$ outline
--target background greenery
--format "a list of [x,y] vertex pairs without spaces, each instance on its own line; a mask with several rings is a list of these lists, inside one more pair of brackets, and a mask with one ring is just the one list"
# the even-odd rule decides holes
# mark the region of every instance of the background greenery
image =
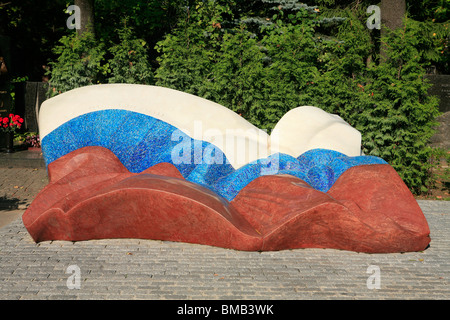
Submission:
[[[95,28],[81,37],[65,27],[67,1],[24,0],[0,8],[0,14],[8,19],[0,19],[0,31],[12,35],[12,42],[33,56],[23,64],[17,62],[16,76],[26,76],[33,81],[47,74],[50,78],[50,96],[78,87],[98,83],[138,83],[165,86],[204,97],[230,108],[257,126],[269,131],[288,110],[303,105],[313,105],[339,115],[362,133],[364,154],[380,156],[392,165],[415,194],[426,192],[432,183],[433,150],[428,145],[438,113],[438,100],[426,94],[429,85],[424,79],[427,70],[432,64],[439,73],[449,73],[449,0],[407,1],[407,12],[402,29],[382,32],[366,27],[368,1],[342,1],[328,0],[299,2],[291,0],[199,0],[149,1],[127,0],[119,1],[95,0]],[[380,55],[383,46],[385,53]]]

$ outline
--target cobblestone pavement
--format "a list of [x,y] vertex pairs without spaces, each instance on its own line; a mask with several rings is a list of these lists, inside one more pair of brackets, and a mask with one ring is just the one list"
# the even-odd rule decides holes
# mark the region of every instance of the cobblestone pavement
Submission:
[[0,210],[5,209],[25,209],[29,205],[40,190],[48,183],[48,179],[46,169],[42,168],[10,168],[0,167]]
[[[327,299],[450,299],[449,279],[450,271],[450,202],[440,201],[418,201],[430,224],[432,244],[424,252],[389,254],[367,254],[327,249],[302,249],[273,252],[243,252],[200,245],[159,241],[130,239],[99,240],[75,242],[59,241],[48,241],[37,244],[33,242],[19,218],[0,229],[0,299],[152,299],[185,300],[198,299],[219,300],[256,299],[260,300]],[[25,206],[39,186],[45,185],[45,168],[27,172],[36,176],[27,183],[11,185],[6,193],[7,197],[18,198]]]

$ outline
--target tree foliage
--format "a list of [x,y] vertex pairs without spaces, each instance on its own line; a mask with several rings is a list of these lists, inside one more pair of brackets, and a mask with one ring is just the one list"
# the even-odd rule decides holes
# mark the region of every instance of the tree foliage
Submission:
[[[428,85],[424,79],[426,68],[433,64],[439,72],[448,73],[448,0],[427,0],[421,6],[418,2],[406,1],[408,12],[403,28],[381,35],[379,30],[369,30],[366,25],[368,0],[346,1],[324,0],[317,1],[275,0],[144,0],[95,0],[95,33],[76,38],[75,31],[57,29],[61,37],[57,45],[47,45],[46,50],[51,52],[51,93],[56,94],[81,86],[99,83],[137,83],[154,84],[179,90],[209,99],[230,108],[260,128],[270,131],[282,116],[291,109],[303,105],[313,105],[340,116],[362,133],[363,153],[382,157],[396,169],[414,193],[424,192],[431,181],[429,160],[433,152],[427,145],[437,113],[437,100],[427,95]],[[19,18],[25,8],[15,4],[16,11],[8,9],[8,16],[13,18],[6,28],[10,31],[30,29],[30,25]],[[380,59],[379,52],[382,44],[386,51],[385,59]],[[55,6],[62,4],[56,0]]]
[[108,63],[110,75],[108,79],[108,83],[128,83],[149,84],[153,83],[153,73],[148,57],[147,44],[145,40],[134,38],[133,30],[129,27],[125,27],[118,31],[120,42],[109,49],[112,56]]
[[431,156],[431,149],[426,145],[433,132],[434,120],[438,114],[436,99],[427,95],[428,84],[424,80],[426,61],[430,62],[430,57],[426,57],[423,42],[424,33],[423,24],[406,18],[404,28],[387,34],[382,40],[387,46],[386,60],[380,61],[376,58],[377,45],[373,35],[367,28],[359,10],[342,10],[340,18],[323,15],[318,7],[285,5],[285,3],[266,0],[267,8],[259,8],[257,16],[247,16],[230,15],[230,8],[226,4],[219,6],[213,1],[205,1],[191,9],[173,32],[158,44],[160,66],[156,71],[156,84],[196,94],[222,104],[237,112],[259,127],[270,130],[288,110],[303,105],[313,105],[338,115],[362,132],[364,153],[384,158],[396,169],[410,188],[417,193],[425,191],[430,179],[428,160]]
[[135,38],[132,28],[125,25],[120,29],[118,29],[119,43],[109,46],[106,41],[100,41],[95,38],[93,33],[85,32],[80,38],[75,34],[63,37],[60,41],[60,45],[55,47],[54,51],[58,58],[55,62],[50,63],[50,70],[51,76],[49,90],[49,94],[52,96],[78,87],[102,83],[128,83],[149,84],[153,84],[153,72],[149,60],[147,44],[143,39]]
[[54,48],[54,52],[59,58],[54,62],[50,62],[51,78],[49,92],[51,96],[79,87],[100,83],[102,78],[106,72],[103,62],[106,52],[104,43],[97,42],[92,32],[85,32],[83,37],[78,37],[74,34],[62,37],[60,41],[60,45]]

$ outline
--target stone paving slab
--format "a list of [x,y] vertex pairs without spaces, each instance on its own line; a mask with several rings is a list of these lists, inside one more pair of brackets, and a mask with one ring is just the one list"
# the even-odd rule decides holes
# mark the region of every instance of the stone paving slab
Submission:
[[0,168],[45,168],[45,163],[42,152],[38,151],[21,150],[17,150],[13,153],[0,152]]
[[[29,299],[52,300],[79,299],[83,300],[106,299],[229,300],[255,299],[260,300],[335,299],[427,299],[438,300],[450,298],[449,276],[450,272],[450,202],[440,201],[419,201],[430,225],[432,241],[430,247],[422,252],[390,254],[367,254],[328,249],[302,249],[273,252],[244,252],[201,245],[150,240],[124,239],[97,240],[76,242],[60,241],[48,241],[35,244],[19,219],[0,229],[0,299]],[[378,290],[376,279],[377,274],[380,281]]]
[[0,210],[25,209],[32,201],[43,187],[48,184],[47,170],[38,167],[34,168],[28,168],[16,167],[8,168],[0,167]]

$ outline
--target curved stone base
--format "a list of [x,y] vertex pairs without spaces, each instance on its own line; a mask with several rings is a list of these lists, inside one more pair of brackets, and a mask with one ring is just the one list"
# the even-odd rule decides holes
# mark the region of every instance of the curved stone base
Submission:
[[160,163],[140,173],[130,173],[112,152],[103,147],[85,147],[74,151],[50,163],[48,167],[50,182],[40,193],[23,215],[23,223],[35,241],[56,240],[68,240],[72,241],[107,238],[136,238],[188,242],[241,250],[278,250],[300,248],[330,248],[372,253],[418,251],[425,249],[430,241],[428,224],[420,208],[411,193],[393,168],[386,164],[360,165],[346,170],[326,193],[314,189],[301,179],[290,175],[272,175],[259,177],[244,187],[232,201],[228,201],[206,187],[187,181],[171,163]]

